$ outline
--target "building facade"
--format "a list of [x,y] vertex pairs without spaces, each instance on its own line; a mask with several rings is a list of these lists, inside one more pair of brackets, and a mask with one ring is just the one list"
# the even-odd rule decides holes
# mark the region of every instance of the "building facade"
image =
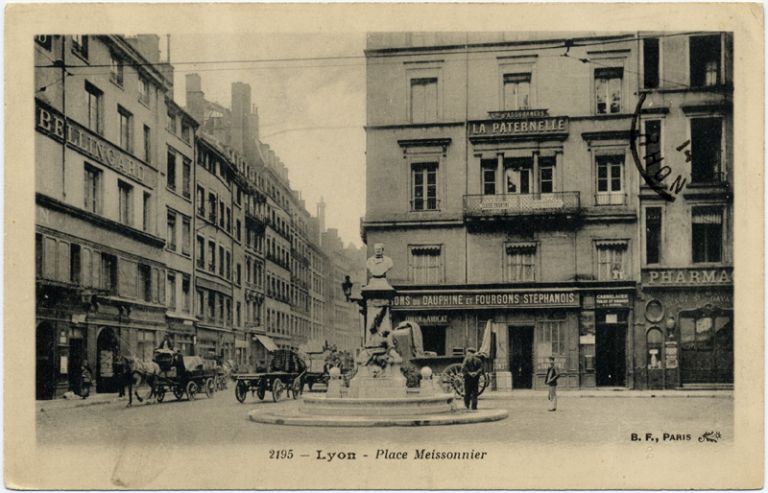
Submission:
[[[645,262],[641,215],[654,202],[684,215],[683,200],[659,202],[645,185],[646,164],[634,154],[644,155],[648,137],[632,125],[655,129],[649,115],[683,117],[674,125],[666,122],[661,141],[672,146],[668,131],[684,131],[687,117],[676,109],[660,110],[660,104],[702,106],[703,90],[653,90],[638,113],[638,80],[645,70],[641,39],[636,33],[564,39],[561,35],[529,33],[385,33],[368,35],[367,64],[367,208],[362,230],[368,246],[381,242],[394,262],[390,277],[398,292],[393,311],[395,321],[412,319],[423,327],[425,349],[440,357],[461,354],[467,346],[480,346],[486,326],[494,333],[493,369],[497,389],[541,387],[549,356],[554,356],[564,375],[560,383],[566,387],[642,387],[647,385],[645,315],[646,294],[640,281],[654,272]],[[656,77],[679,77],[682,64],[671,56]],[[669,189],[675,177],[657,176],[657,181]],[[678,250],[680,237],[663,247]],[[673,51],[675,46],[665,38],[662,44]],[[727,245],[730,239],[723,234],[719,241]]]

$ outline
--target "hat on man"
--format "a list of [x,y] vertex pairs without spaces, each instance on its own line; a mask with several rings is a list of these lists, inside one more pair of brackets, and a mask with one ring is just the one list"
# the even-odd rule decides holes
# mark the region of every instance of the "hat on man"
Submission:
[[477,350],[473,347],[469,347],[465,350],[469,353],[475,353],[476,351]]

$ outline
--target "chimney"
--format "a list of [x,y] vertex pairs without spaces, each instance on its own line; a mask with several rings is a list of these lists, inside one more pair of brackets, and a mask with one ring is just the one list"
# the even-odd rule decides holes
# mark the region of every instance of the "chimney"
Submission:
[[242,82],[234,82],[231,86],[231,112],[232,122],[231,145],[241,153],[245,153],[245,143],[250,136],[249,127],[249,113],[251,106],[251,86]]
[[202,126],[204,117],[204,93],[201,88],[201,77],[196,73],[186,74],[186,109]]
[[319,232],[322,233],[326,231],[325,227],[325,223],[326,205],[322,196],[320,200],[317,205],[317,212],[318,224]]

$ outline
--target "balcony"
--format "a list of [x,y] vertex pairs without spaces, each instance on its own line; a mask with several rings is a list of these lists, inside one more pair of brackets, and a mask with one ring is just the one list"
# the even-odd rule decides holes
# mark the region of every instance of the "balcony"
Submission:
[[579,192],[557,192],[553,193],[508,194],[492,195],[465,195],[464,200],[464,218],[490,218],[532,216],[561,216],[574,215],[580,213],[580,199]]

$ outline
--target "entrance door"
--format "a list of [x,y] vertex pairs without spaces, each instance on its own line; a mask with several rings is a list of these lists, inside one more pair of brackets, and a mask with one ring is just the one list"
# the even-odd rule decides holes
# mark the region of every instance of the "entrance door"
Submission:
[[114,367],[119,347],[118,340],[112,328],[107,327],[102,329],[97,338],[97,360],[96,367],[91,369],[96,373],[96,392],[102,392],[109,393],[117,391],[117,384],[114,377]]
[[510,370],[512,374],[512,380],[513,388],[532,388],[533,374],[533,326],[509,326],[510,364]]
[[82,364],[85,358],[85,345],[83,339],[70,339],[69,346],[68,372],[69,384],[69,389],[78,389],[80,384]]
[[598,325],[596,333],[596,355],[595,359],[596,383],[599,386],[625,386],[626,358],[625,344],[626,342],[626,326],[619,324],[615,325]]
[[36,332],[36,399],[53,399],[56,383],[56,368],[54,360],[55,354],[54,355],[55,337],[53,327],[46,323],[38,325]]

